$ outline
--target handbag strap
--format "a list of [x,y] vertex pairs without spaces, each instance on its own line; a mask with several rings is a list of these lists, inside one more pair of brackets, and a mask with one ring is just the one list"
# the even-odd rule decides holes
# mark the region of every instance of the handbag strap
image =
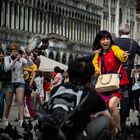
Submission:
[[[121,63],[117,72],[117,74],[119,74],[122,67],[122,63]],[[99,61],[99,66],[100,70],[99,75],[101,75],[101,61]]]
[[[131,55],[131,52],[133,44],[133,40],[130,39],[130,45],[129,52]],[[129,56],[128,59],[126,63],[127,68],[128,67],[130,58]]]
[[121,63],[119,68],[117,72],[117,74],[119,74],[122,66],[122,63]]

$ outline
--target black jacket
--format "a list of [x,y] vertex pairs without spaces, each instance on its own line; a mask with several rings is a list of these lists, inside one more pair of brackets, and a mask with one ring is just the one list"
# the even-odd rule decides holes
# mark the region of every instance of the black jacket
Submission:
[[[134,62],[135,56],[136,54],[140,56],[140,47],[136,41],[132,39],[128,38],[115,38],[114,40],[115,44],[119,46],[119,47],[125,51],[127,51],[131,54],[130,55],[126,63],[124,63],[124,67],[127,67],[127,69],[133,69],[134,67]],[[131,45],[131,40],[133,43],[132,44],[132,48],[130,47]]]

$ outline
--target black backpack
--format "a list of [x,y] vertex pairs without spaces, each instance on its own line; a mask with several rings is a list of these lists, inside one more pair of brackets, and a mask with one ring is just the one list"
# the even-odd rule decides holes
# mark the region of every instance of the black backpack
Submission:
[[[5,67],[4,63],[0,65],[0,82],[5,82],[3,83],[8,82],[10,82],[12,79],[12,72],[11,74],[12,71],[11,70],[7,71],[5,71]],[[10,59],[9,57],[9,61],[12,61]]]
[[61,134],[61,138],[64,139],[66,139],[61,130],[62,130],[61,128],[65,126],[68,127],[71,125],[70,119],[73,115],[75,111],[79,108],[80,105],[84,103],[88,96],[87,92],[86,94],[87,95],[83,97],[84,91],[84,87],[80,87],[72,86],[68,84],[63,84],[57,88],[51,97],[46,108],[40,108],[37,114],[39,115],[39,129],[45,136],[44,140],[47,136],[48,140],[50,136],[51,138],[54,136],[58,138]]

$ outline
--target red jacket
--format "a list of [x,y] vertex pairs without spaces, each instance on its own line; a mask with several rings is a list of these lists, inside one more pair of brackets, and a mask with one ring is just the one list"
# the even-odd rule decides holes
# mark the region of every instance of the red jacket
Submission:
[[[104,63],[106,69],[106,73],[117,73],[118,70],[122,62],[116,57],[113,50],[111,49],[104,55],[104,61],[105,65]],[[127,74],[124,68],[123,67],[122,65],[120,72],[121,76],[120,85],[130,84],[129,83],[129,82]],[[99,56],[94,58],[95,59],[97,59],[98,63],[98,67],[100,63],[101,65],[101,59],[103,56],[97,55]],[[103,73],[103,71],[100,72]]]

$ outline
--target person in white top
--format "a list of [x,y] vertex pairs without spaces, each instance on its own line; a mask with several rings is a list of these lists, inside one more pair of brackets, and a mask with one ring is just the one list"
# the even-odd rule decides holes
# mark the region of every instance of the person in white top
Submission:
[[54,69],[54,71],[56,74],[53,81],[52,82],[52,86],[55,87],[59,85],[63,82],[63,78],[60,67],[56,66]]
[[19,111],[19,120],[20,126],[22,126],[24,115],[24,97],[25,83],[23,71],[23,68],[25,65],[30,66],[34,63],[32,61],[25,53],[25,55],[24,59],[20,53],[20,45],[16,43],[12,43],[11,45],[10,43],[10,55],[5,57],[4,60],[5,67],[5,71],[9,71],[10,70],[12,76],[12,80],[4,84],[4,88],[6,103],[4,118],[5,119],[4,124],[6,126],[8,126],[9,122],[8,119],[12,103],[13,99],[14,92],[17,96],[17,99]]
[[41,71],[38,71],[37,74],[36,78],[34,79],[36,87],[35,94],[35,101],[36,99],[35,104],[35,108],[37,108],[37,105],[38,103],[41,104],[44,102],[44,88],[43,87],[44,83],[44,79],[43,75]]

